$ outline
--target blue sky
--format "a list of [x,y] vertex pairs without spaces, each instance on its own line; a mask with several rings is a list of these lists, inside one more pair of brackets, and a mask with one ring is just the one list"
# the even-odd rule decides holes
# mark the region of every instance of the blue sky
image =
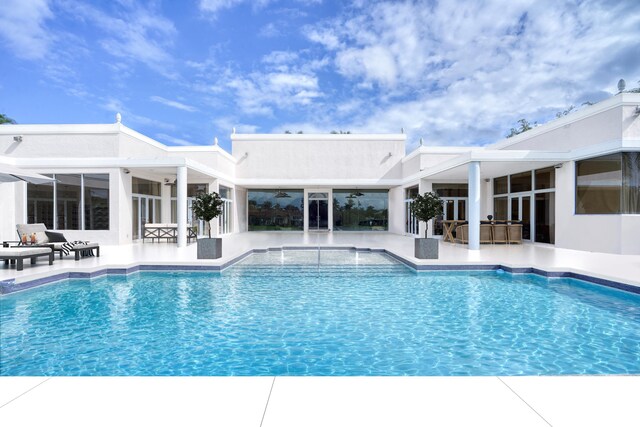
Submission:
[[640,79],[640,11],[636,1],[445,1],[209,0],[153,1],[3,0],[0,10],[0,111],[21,123],[111,123],[119,111],[125,125],[169,145],[204,145],[218,137],[223,148],[229,149],[231,128],[247,133],[350,131],[354,133],[399,132],[403,127],[408,136],[408,149],[414,148],[422,136],[427,145],[481,145],[501,139],[521,117],[544,123],[571,105],[600,101],[615,93],[618,80],[623,77],[631,89]]

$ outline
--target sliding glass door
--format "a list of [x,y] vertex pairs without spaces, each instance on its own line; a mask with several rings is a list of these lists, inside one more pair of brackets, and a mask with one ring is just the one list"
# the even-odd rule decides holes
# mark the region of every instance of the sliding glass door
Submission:
[[523,234],[522,236],[523,240],[531,240],[531,199],[530,195],[510,196],[510,212],[509,219],[513,221],[521,221],[523,228]]
[[138,195],[133,195],[132,200],[133,207],[132,230],[132,236],[133,240],[140,239],[143,237],[145,224],[150,223],[161,223],[161,198],[156,196]]

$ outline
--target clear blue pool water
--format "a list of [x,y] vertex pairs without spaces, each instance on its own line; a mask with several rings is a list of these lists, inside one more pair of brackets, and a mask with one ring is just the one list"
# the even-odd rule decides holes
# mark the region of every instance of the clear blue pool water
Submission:
[[322,266],[316,266],[317,252],[257,254],[223,273],[149,272],[62,282],[0,298],[0,375],[465,375],[640,374],[640,296],[569,279],[548,280],[532,275],[514,275],[491,272],[451,273],[416,273],[383,255],[340,251],[323,255]]

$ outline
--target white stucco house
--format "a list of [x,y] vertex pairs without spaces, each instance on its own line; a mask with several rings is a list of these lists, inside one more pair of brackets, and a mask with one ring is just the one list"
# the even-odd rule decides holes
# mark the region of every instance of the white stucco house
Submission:
[[[479,249],[479,221],[492,214],[495,219],[521,220],[524,241],[580,250],[624,254],[640,254],[640,94],[622,93],[516,136],[485,147],[420,147],[407,154],[405,134],[368,135],[344,134],[317,135],[303,134],[231,134],[232,153],[226,152],[216,144],[206,146],[168,147],[119,123],[75,125],[0,125],[0,164],[15,166],[55,177],[55,184],[4,183],[0,185],[0,240],[15,240],[16,224],[42,222],[53,230],[62,230],[69,239],[98,241],[104,244],[127,244],[142,238],[144,223],[178,223],[178,246],[187,244],[186,225],[198,225],[200,234],[206,227],[190,215],[190,200],[200,191],[218,191],[225,200],[224,213],[212,227],[215,234],[264,231],[382,232],[416,235],[423,226],[412,218],[408,205],[415,194],[434,190],[446,201],[444,218],[469,220],[469,249]],[[430,234],[443,234],[440,221],[429,227]]]

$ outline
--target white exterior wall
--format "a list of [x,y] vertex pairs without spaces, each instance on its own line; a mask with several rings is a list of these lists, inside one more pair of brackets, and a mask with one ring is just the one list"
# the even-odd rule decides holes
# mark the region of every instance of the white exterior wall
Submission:
[[26,191],[26,183],[22,182],[14,183],[0,183],[0,219],[0,241],[9,241],[18,239],[16,231],[16,224],[23,222],[24,209],[20,207],[24,205],[24,194]]
[[165,146],[145,136],[123,126],[122,128],[123,132],[118,133],[118,156],[127,158],[130,157],[167,157],[168,155]]
[[184,147],[176,148],[172,147],[168,153],[168,157],[174,157],[192,159],[213,169],[219,172],[225,176],[231,179],[235,176],[235,168],[236,160],[229,154],[225,152],[219,147],[207,146],[199,147]]
[[397,234],[404,234],[405,230],[405,224],[406,218],[404,198],[405,190],[403,187],[394,187],[389,190],[388,227],[389,232]]
[[637,95],[638,99],[638,106],[634,105],[627,105],[623,106],[622,111],[622,135],[623,139],[627,139],[636,140],[640,139],[640,115],[636,114],[637,109],[640,104],[640,94]]
[[640,254],[640,215],[593,215],[575,214],[575,162],[566,162],[562,168],[556,170],[556,247],[589,251],[624,254]]
[[609,141],[620,140],[622,133],[622,125],[621,121],[622,113],[622,107],[617,107],[574,122],[570,122],[558,127],[553,128],[545,132],[535,136],[527,135],[529,131],[522,134],[524,140],[504,148],[507,150],[536,150],[565,151]]
[[[33,126],[25,125],[9,125],[5,127],[11,134],[0,133],[0,155],[19,158],[67,159],[72,158],[112,157],[118,157],[117,131],[111,125],[103,125],[105,133],[92,132],[88,127],[80,126],[74,131],[71,126],[39,126],[37,130]],[[24,138],[18,143],[13,141],[13,136],[20,135]]]
[[[379,138],[368,140],[366,136],[342,135],[319,136],[285,135],[278,136],[268,135],[232,135],[233,145],[232,155],[238,160],[236,167],[236,175],[237,179],[268,180],[354,180],[364,179],[380,181],[395,179],[399,181],[402,177],[401,161],[404,154],[404,135],[398,136],[389,135],[387,140]],[[304,187],[306,183],[302,182],[299,187]]]
[[625,254],[640,254],[640,215],[623,215],[621,219],[621,226],[620,231],[621,241],[620,245],[621,249],[620,253]]
[[248,214],[247,199],[247,189],[240,187],[235,187],[235,193],[234,204],[235,208],[234,227],[234,231],[239,232],[246,232],[248,224],[247,223]]

